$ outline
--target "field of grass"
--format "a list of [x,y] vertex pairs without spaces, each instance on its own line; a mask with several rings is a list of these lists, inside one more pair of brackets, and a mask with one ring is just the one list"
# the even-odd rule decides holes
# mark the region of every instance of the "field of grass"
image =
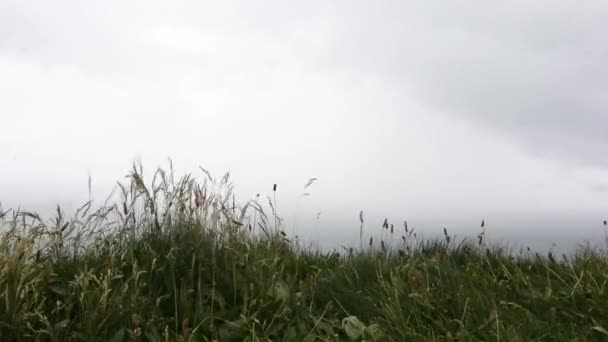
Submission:
[[96,208],[89,202],[69,217],[58,208],[56,217],[46,220],[29,211],[1,211],[0,264],[0,341],[416,341],[420,340],[471,341],[608,341],[608,258],[605,251],[582,248],[570,256],[538,255],[527,251],[515,254],[486,245],[482,235],[470,241],[454,241],[446,231],[444,240],[419,241],[406,226],[384,223],[373,240],[366,236],[360,246],[327,253],[303,249],[291,242],[283,231],[271,200],[266,211],[258,201],[237,205],[227,176],[215,181],[206,171],[200,181],[190,176],[176,178],[171,171],[158,170],[151,179],[143,180],[141,170],[134,166],[128,183],[120,186],[115,198]]

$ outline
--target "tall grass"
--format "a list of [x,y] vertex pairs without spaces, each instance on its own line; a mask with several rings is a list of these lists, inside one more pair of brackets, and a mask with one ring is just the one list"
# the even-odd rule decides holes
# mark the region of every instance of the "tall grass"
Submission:
[[140,165],[131,170],[128,183],[118,185],[117,198],[97,208],[89,201],[69,217],[59,207],[55,217],[49,221],[30,211],[0,211],[2,230],[0,241],[0,341],[240,341],[405,341],[416,340],[517,341],[608,340],[608,260],[605,252],[584,247],[571,256],[536,255],[531,252],[516,254],[473,241],[456,241],[444,229],[444,240],[421,240],[405,222],[403,234],[386,220],[377,239],[364,245],[360,229],[360,247],[326,253],[296,248],[283,231],[276,212],[276,197],[271,200],[273,217],[268,217],[257,199],[240,205],[235,200],[228,174],[216,181],[204,170],[200,180],[190,175],[176,178],[172,169],[156,171],[148,181]]

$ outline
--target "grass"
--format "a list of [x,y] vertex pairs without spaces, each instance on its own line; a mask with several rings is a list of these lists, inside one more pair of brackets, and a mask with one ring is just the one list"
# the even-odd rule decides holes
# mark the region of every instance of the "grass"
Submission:
[[266,216],[257,200],[237,206],[227,175],[215,182],[208,173],[201,182],[189,175],[176,179],[173,171],[158,170],[149,183],[144,182],[141,167],[133,167],[128,184],[120,184],[116,203],[106,203],[95,210],[89,201],[70,218],[58,207],[56,217],[48,222],[34,213],[16,210],[1,213],[3,229],[0,241],[0,341],[399,341],[430,340],[461,341],[608,341],[608,259],[604,251],[582,248],[570,256],[537,255],[529,252],[514,254],[497,247],[486,246],[482,235],[473,241],[455,241],[445,229],[445,239],[420,241],[406,225],[400,230],[386,220],[379,235],[356,248],[326,253],[302,249],[287,239],[272,204],[272,217]]

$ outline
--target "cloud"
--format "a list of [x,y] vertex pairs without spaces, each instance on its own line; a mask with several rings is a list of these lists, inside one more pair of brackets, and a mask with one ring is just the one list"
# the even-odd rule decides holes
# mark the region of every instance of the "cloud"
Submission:
[[531,153],[543,157],[603,167],[608,166],[608,161],[603,152],[608,146],[608,135],[605,130],[608,125],[607,73],[608,47],[604,42],[608,31],[608,4],[600,1],[587,2],[583,5],[567,1],[512,1],[499,4],[481,1],[455,2],[432,2],[366,4],[358,1],[345,12],[335,11],[336,23],[330,33],[333,38],[328,47],[329,54],[318,57],[318,62],[330,68],[344,67],[356,72],[377,74],[389,82],[407,84],[423,102],[448,115],[470,120],[515,140]]
[[604,42],[608,29],[608,5],[602,1],[589,1],[583,5],[565,1],[513,1],[497,4],[480,1],[437,2],[367,1],[310,2],[296,5],[278,1],[262,1],[254,5],[243,1],[231,1],[213,4],[194,1],[160,2],[132,2],[108,1],[91,4],[65,0],[46,3],[19,1],[3,1],[0,7],[0,57],[21,62],[29,60],[48,70],[55,68],[73,68],[97,78],[167,81],[182,81],[187,77],[210,89],[217,89],[228,83],[257,79],[261,83],[278,70],[340,78],[374,77],[390,87],[404,87],[421,102],[447,116],[463,118],[514,140],[535,155],[604,167],[608,166],[608,159],[602,155],[608,146],[607,75],[608,46]]
[[[73,197],[85,189],[87,170],[101,183],[113,185],[136,155],[151,169],[171,156],[182,169],[195,170],[199,162],[217,173],[232,169],[244,197],[279,183],[282,194],[301,194],[303,181],[318,176],[313,195],[306,198],[312,217],[322,209],[322,218],[355,217],[363,209],[372,217],[390,214],[431,225],[468,219],[477,227],[479,216],[495,214],[494,220],[535,213],[545,218],[557,213],[579,217],[605,210],[603,187],[608,161],[603,155],[608,143],[605,63],[608,51],[604,39],[608,31],[608,4],[588,0],[584,5],[563,1],[514,1],[498,3],[479,1],[310,1],[297,3],[282,1],[107,1],[91,3],[63,0],[48,2],[0,0],[0,94],[0,122],[3,126],[0,145],[11,159],[3,167],[0,188],[4,203]],[[281,197],[281,209],[300,208],[298,202]]]

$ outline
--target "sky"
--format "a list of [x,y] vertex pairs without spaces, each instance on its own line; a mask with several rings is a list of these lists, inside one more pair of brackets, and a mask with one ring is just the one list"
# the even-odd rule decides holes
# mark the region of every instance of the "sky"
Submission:
[[[269,194],[274,183],[279,184],[278,205],[292,232],[322,243],[337,244],[358,237],[358,212],[365,211],[367,235],[379,230],[385,216],[392,222],[407,220],[429,236],[441,233],[443,227],[464,236],[477,234],[482,217],[487,221],[488,236],[514,243],[571,246],[577,241],[603,239],[602,221],[608,216],[608,44],[608,4],[604,1],[368,1],[151,1],[54,1],[2,0],[0,6],[0,199],[4,207],[20,206],[46,211],[58,204],[72,208],[88,199],[88,175],[92,177],[94,198],[103,200],[136,159],[149,169],[167,165],[170,156],[179,171],[196,173],[199,164],[219,175],[228,170],[242,199]],[[320,179],[307,191],[312,195],[302,198],[303,186],[311,176]]]

